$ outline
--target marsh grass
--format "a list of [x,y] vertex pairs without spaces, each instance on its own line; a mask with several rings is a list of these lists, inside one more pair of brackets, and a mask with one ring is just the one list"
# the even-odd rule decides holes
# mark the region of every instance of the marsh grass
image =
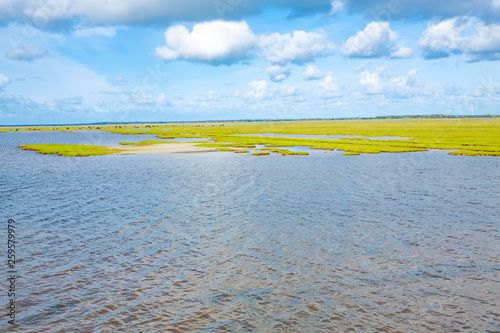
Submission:
[[217,151],[226,152],[232,152],[235,150],[230,148],[220,147],[222,148],[216,148]]
[[[198,146],[220,148],[253,148],[257,145],[264,145],[269,148],[281,147],[302,146],[314,149],[345,151],[346,155],[413,152],[426,151],[430,149],[450,150],[452,155],[483,156],[500,156],[500,117],[477,118],[416,118],[353,120],[303,121],[284,121],[278,122],[215,124],[199,123],[171,124],[141,124],[89,126],[17,127],[19,131],[55,130],[59,131],[98,130],[129,135],[140,134],[154,134],[158,139],[175,138],[210,138],[212,142],[200,141]],[[313,139],[300,139],[281,137],[261,137],[260,133],[288,134],[293,135],[357,135],[361,138],[343,138],[339,140]],[[403,137],[412,139],[380,140],[369,140],[368,137],[385,137]],[[237,134],[251,134],[251,136],[242,136]],[[3,131],[17,128],[4,128]]]
[[307,152],[294,152],[286,149],[270,148],[263,148],[260,150],[264,151],[268,151],[283,155],[283,156],[288,155],[309,155],[309,153]]
[[106,147],[102,146],[83,145],[65,144],[35,144],[33,145],[24,145],[17,147],[24,150],[28,150],[35,151],[40,154],[56,154],[60,156],[75,156],[82,157],[87,156],[102,155],[106,155],[118,153],[124,151],[119,148]]
[[255,152],[250,155],[257,156],[261,156],[270,155],[270,152],[264,152],[260,151],[262,152]]
[[473,156],[500,156],[500,152],[486,151],[470,151],[463,150],[459,151],[454,151],[449,153],[450,155],[454,155]]
[[249,151],[247,150],[235,150],[234,153],[249,153]]

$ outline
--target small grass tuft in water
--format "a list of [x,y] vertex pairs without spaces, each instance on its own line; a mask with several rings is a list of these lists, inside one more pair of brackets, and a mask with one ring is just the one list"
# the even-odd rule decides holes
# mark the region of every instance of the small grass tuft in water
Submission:
[[267,151],[268,151],[283,155],[283,156],[288,155],[309,155],[309,153],[307,152],[294,152],[286,149],[272,148],[264,148],[260,150]]
[[261,156],[270,155],[270,152],[255,152],[251,154],[254,156]]
[[473,156],[500,156],[500,152],[484,151],[471,151],[462,150],[458,151],[455,151],[449,152],[449,155],[454,155]]
[[249,153],[249,151],[247,150],[236,150],[233,152],[238,153]]
[[216,148],[217,151],[226,152],[233,152],[234,150],[234,149],[222,147],[223,148]]
[[345,156],[357,156],[361,154],[357,152],[356,152],[346,152],[342,154]]

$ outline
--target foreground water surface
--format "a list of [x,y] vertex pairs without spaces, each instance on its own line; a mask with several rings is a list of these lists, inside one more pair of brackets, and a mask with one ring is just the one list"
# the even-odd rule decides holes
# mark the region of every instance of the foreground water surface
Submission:
[[[110,156],[77,158],[43,155],[17,149],[16,145],[32,143],[76,143],[112,145],[120,141],[140,141],[151,137],[108,134],[60,133],[0,133],[2,220],[16,219],[18,270],[20,277],[16,280],[17,332],[334,332],[491,332],[500,331],[499,182],[499,158],[452,156],[443,151],[346,157],[336,152],[317,151],[308,156],[250,156],[245,154],[223,153]],[[8,326],[4,315],[2,327]]]

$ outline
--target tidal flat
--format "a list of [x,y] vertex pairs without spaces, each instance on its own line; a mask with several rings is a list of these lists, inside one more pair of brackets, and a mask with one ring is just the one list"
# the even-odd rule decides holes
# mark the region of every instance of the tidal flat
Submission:
[[[285,147],[305,147],[318,150],[330,150],[342,151],[346,155],[357,156],[361,154],[420,152],[433,149],[446,150],[452,155],[479,156],[500,156],[500,139],[498,135],[500,124],[500,117],[475,118],[417,118],[348,120],[302,121],[284,121],[252,123],[196,123],[162,124],[121,125],[30,127],[4,128],[3,131],[56,131],[73,132],[84,130],[106,131],[126,135],[154,135],[159,140],[148,140],[137,143],[122,143],[136,147],[172,142],[167,140],[209,138],[209,141],[199,141],[196,146],[201,147],[224,148],[217,151],[227,151],[234,148],[255,149],[270,149],[275,153]],[[49,147],[40,142],[40,145],[27,145],[20,148],[39,152],[45,154],[55,154],[67,156],[88,156],[120,153],[118,148],[110,147],[70,146],[63,143]],[[335,140],[321,139],[294,138],[293,135],[325,135],[341,137]],[[264,134],[290,135],[290,138],[264,136]],[[301,153],[287,153],[283,150],[284,155],[297,155]],[[127,152],[132,154],[135,150],[128,148]],[[255,148],[260,145],[265,148]]]

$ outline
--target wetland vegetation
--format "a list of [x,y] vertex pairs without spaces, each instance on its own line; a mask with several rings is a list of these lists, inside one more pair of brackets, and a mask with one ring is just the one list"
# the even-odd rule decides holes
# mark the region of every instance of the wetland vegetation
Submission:
[[[209,138],[210,141],[190,141],[199,146],[216,148],[220,151],[232,151],[235,147],[277,153],[284,155],[307,155],[307,152],[293,152],[284,148],[298,146],[321,150],[337,150],[349,155],[412,152],[426,151],[430,149],[449,150],[451,155],[482,156],[500,156],[500,118],[496,117],[476,118],[419,118],[334,120],[286,121],[251,123],[237,122],[225,123],[146,124],[83,126],[54,126],[5,128],[1,131],[67,131],[89,130],[107,131],[126,135],[153,134],[161,141],[121,142],[122,145],[140,146],[174,142],[164,139],[193,138]],[[21,146],[20,148],[37,151],[44,154],[56,154],[68,156],[83,156],[111,154],[119,152],[119,148],[75,145],[42,145]],[[319,135],[342,136],[337,140],[303,138],[271,137],[261,136],[265,133],[293,135]],[[369,139],[378,137],[395,137],[393,140]],[[356,135],[358,138],[344,137]],[[263,148],[255,148],[258,144]]]
[[67,144],[34,144],[32,145],[25,145],[19,146],[20,149],[35,151],[40,154],[56,154],[62,156],[78,156],[82,157],[87,156],[106,155],[115,154],[123,151],[119,148],[100,146],[87,145]]

